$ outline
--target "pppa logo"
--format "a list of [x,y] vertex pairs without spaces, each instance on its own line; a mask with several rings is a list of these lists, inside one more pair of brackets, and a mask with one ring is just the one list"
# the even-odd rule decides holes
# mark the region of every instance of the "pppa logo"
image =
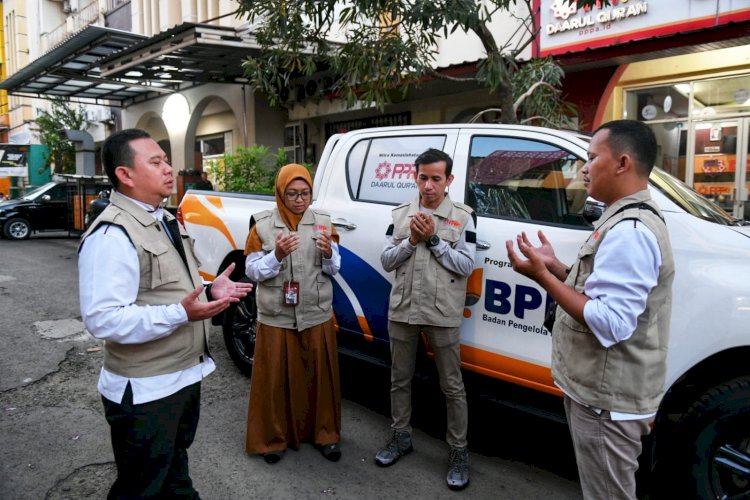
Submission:
[[391,172],[391,164],[388,162],[382,162],[375,168],[375,177],[379,180],[383,180],[387,178]]
[[560,19],[566,19],[577,12],[577,1],[561,0],[553,0],[550,6],[550,10],[552,10],[554,17]]
[[[550,6],[550,10],[552,10],[554,18],[566,20],[569,17],[576,14],[578,10],[577,1],[575,0],[553,0]],[[595,7],[602,10],[603,6],[602,1],[597,0]],[[591,10],[591,6],[586,5],[583,10],[587,12]],[[613,6],[617,4],[619,0],[611,0],[611,5]],[[624,0],[624,4],[629,0]]]

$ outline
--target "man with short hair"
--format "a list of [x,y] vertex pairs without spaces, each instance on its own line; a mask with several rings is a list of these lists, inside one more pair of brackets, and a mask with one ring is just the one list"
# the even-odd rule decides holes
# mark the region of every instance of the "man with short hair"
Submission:
[[539,283],[557,303],[556,320],[552,329],[552,376],[565,395],[564,403],[575,451],[583,494],[586,499],[636,499],[635,474],[642,445],[641,437],[648,434],[664,391],[674,263],[667,228],[660,210],[651,198],[648,188],[648,179],[654,163],[657,148],[654,134],[646,124],[632,120],[617,120],[602,125],[593,135],[583,173],[588,195],[608,205],[570,268],[556,258],[553,249],[542,233],[538,233],[541,246],[533,247],[524,232],[517,237],[518,248],[527,260],[516,255],[511,239],[506,244],[509,260],[515,270]]
[[452,181],[452,158],[442,151],[430,148],[415,160],[415,177],[419,194],[412,202],[401,205],[392,211],[393,223],[388,227],[386,244],[381,256],[381,263],[387,272],[394,271],[394,281],[390,296],[389,327],[391,358],[391,389],[392,435],[387,445],[376,454],[375,461],[380,466],[392,466],[400,457],[413,451],[411,436],[411,386],[419,337],[422,331],[426,336],[434,353],[441,386],[447,402],[447,441],[450,446],[448,471],[446,479],[449,488],[459,490],[469,484],[469,467],[466,435],[468,418],[466,396],[461,371],[459,326],[463,316],[467,278],[473,271],[476,250],[475,217],[473,210],[466,205],[452,201],[446,192]]
[[187,450],[193,441],[198,424],[201,381],[216,368],[207,347],[208,325],[204,322],[244,296],[253,288],[250,284],[232,282],[228,277],[234,268],[234,263],[214,281],[210,289],[215,300],[207,300],[190,239],[181,229],[173,217],[161,208],[162,201],[173,193],[172,169],[162,148],[143,130],[129,129],[112,134],[102,146],[102,163],[113,186],[108,205],[82,237],[79,249],[79,287],[82,318],[91,334],[104,341],[104,362],[98,385],[110,430],[118,476],[109,493],[109,499],[174,498],[197,499],[198,495],[189,476]]

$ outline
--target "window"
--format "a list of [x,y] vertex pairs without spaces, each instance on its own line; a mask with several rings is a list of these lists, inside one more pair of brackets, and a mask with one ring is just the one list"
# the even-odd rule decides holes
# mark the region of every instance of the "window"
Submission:
[[414,178],[414,159],[428,148],[443,149],[446,138],[443,134],[434,136],[401,136],[385,137],[362,140],[353,147],[347,159],[347,178],[351,196],[356,200],[377,202],[397,205],[411,200],[418,193]]
[[218,135],[204,136],[196,138],[196,151],[200,151],[204,158],[212,156],[223,155],[226,149],[225,146],[225,137],[223,133]]
[[300,163],[304,162],[304,158],[303,153],[305,145],[305,133],[304,126],[300,123],[292,123],[286,125],[284,129],[284,149],[287,155],[287,161],[295,163]]
[[66,184],[58,184],[48,191],[46,194],[50,196],[50,201],[68,201],[68,192],[70,188],[75,189],[75,186],[69,186]]
[[472,140],[467,181],[467,203],[481,216],[526,219],[541,222],[589,227],[582,215],[587,196],[581,174],[584,161],[571,153],[553,145],[533,140],[504,137],[475,136]]

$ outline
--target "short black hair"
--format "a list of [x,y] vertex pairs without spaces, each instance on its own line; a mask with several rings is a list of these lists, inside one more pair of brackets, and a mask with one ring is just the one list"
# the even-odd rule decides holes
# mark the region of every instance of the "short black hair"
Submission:
[[125,166],[132,167],[134,158],[133,151],[129,143],[132,141],[143,138],[151,138],[150,134],[144,130],[132,128],[119,131],[109,136],[105,141],[101,150],[101,160],[106,174],[114,187],[118,188],[118,180],[115,173],[116,166]]
[[425,151],[416,158],[415,165],[416,172],[418,173],[420,165],[436,163],[442,161],[446,163],[445,175],[447,177],[451,175],[453,162],[452,158],[447,154],[441,150],[430,148]]
[[635,160],[636,166],[643,175],[648,176],[653,168],[657,152],[657,144],[654,132],[648,125],[636,120],[614,120],[601,125],[594,133],[604,130],[609,130],[607,143],[615,156],[626,152]]

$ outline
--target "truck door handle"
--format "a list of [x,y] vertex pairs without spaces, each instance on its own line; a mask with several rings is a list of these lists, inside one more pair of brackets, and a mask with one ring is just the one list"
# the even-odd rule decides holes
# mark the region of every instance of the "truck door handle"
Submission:
[[491,248],[491,244],[490,243],[483,240],[477,240],[476,243],[476,248],[479,250],[486,250]]
[[357,228],[357,225],[348,221],[345,219],[332,219],[332,222],[334,226],[343,228],[347,230],[353,230]]

